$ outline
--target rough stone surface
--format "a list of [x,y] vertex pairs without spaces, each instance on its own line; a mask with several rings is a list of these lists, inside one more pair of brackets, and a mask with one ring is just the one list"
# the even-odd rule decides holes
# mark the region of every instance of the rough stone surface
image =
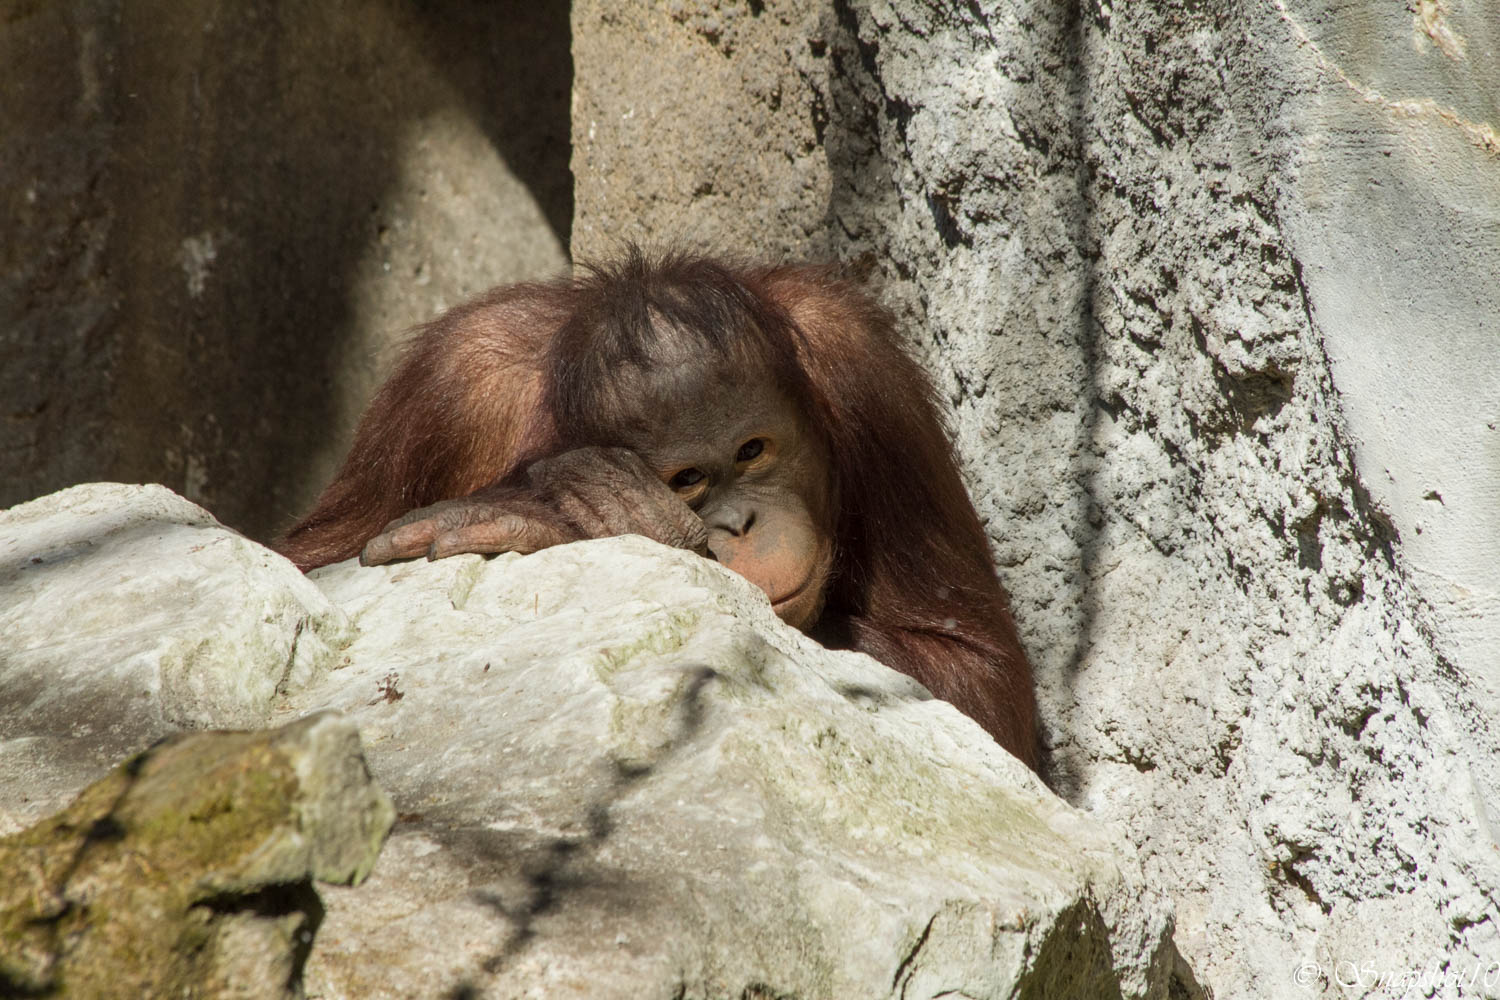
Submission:
[[267,732],[179,734],[132,759],[86,790],[63,812],[0,843],[0,993],[6,996],[145,997],[300,998],[301,969],[324,911],[310,881],[357,883],[370,871],[395,815],[389,798],[371,782],[354,725],[325,713]]
[[[202,700],[184,686],[159,685],[146,700],[158,718],[258,709],[273,722],[334,708],[361,730],[371,773],[391,794],[400,819],[369,881],[355,893],[324,889],[327,911],[305,969],[308,993],[329,998],[427,995],[633,997],[1068,996],[1158,997],[1193,979],[1170,945],[1170,913],[1112,834],[1057,798],[973,723],[911,681],[859,654],[829,652],[777,621],[762,593],[715,563],[632,536],[560,547],[527,557],[466,557],[365,569],[347,562],[301,578],[274,555],[252,588],[223,587],[219,605],[194,600],[185,582],[216,572],[204,546],[250,545],[157,489],[81,488],[21,508],[38,548],[12,547],[21,563],[56,548],[45,507],[65,526],[84,508],[121,509],[97,545],[73,558],[100,579],[137,579],[143,551],[109,541],[128,536],[153,549],[152,572],[183,587],[182,613],[163,632],[215,636],[226,622],[308,602],[303,588],[320,587],[346,631],[335,668],[283,686],[250,684],[240,700]],[[0,678],[58,679],[59,709],[80,726],[109,707],[69,677],[109,667],[111,650],[60,631],[52,660],[6,663]],[[125,588],[112,595],[69,588],[82,569],[38,587],[34,604],[114,616],[151,609],[160,596]],[[70,775],[38,770],[18,779],[35,795],[77,790]]]
[[811,80],[823,78],[826,47],[819,6],[812,3],[689,2],[624,4],[603,0],[581,0],[572,4],[574,76],[573,157],[577,204],[572,246],[576,259],[608,255],[627,239],[653,246],[688,245],[724,252],[805,255],[823,247],[822,225],[830,188],[829,164],[821,145],[823,119],[805,100]]
[[13,830],[56,810],[83,785],[97,779],[124,756],[177,729],[213,726],[248,727],[267,724],[275,699],[328,671],[350,634],[346,617],[284,559],[220,525],[205,511],[161,487],[83,485],[0,513],[0,833]]
[[404,812],[388,857],[366,888],[348,898],[330,894],[327,935],[309,965],[309,988],[328,997],[402,996],[425,989],[555,997],[936,996],[946,989],[977,998],[1025,995],[1047,983],[1062,996],[1142,995],[1161,987],[1161,916],[1135,898],[1142,890],[1104,836],[1049,793],[974,724],[903,677],[858,654],[829,653],[776,620],[762,594],[713,563],[633,537],[560,547],[529,557],[461,558],[367,570],[347,562],[312,575],[359,629],[345,667],[293,701],[293,710],[335,707],[361,723],[376,774]]
[[[1500,302],[1500,153],[1495,3],[1378,5],[1291,0],[1207,5],[887,2],[835,2],[822,13],[825,74],[774,112],[796,121],[818,109],[832,183],[825,230],[832,255],[869,264],[947,397],[970,480],[1037,671],[1053,781],[1067,798],[1127,830],[1177,905],[1177,942],[1216,998],[1338,995],[1375,986],[1454,998],[1493,988],[1500,945],[1500,731],[1497,727],[1500,353],[1494,350]],[[664,179],[636,225],[645,237],[670,234],[691,213],[707,241],[740,233],[737,214],[759,208],[677,197]],[[687,71],[677,49],[645,47],[635,74],[674,90]],[[601,153],[575,149],[575,162],[608,155],[620,174],[655,159],[651,149],[613,144]],[[579,171],[577,234],[591,226],[596,178]],[[702,122],[671,132],[663,119],[652,150],[692,145]],[[725,142],[751,149],[770,126],[756,121]],[[776,252],[786,233],[769,232],[750,248]],[[696,3],[681,18],[711,17],[720,4]]]
[[1283,227],[1303,272],[1311,318],[1322,340],[1362,481],[1397,533],[1406,577],[1432,613],[1431,637],[1439,653],[1479,686],[1484,704],[1500,706],[1500,365],[1495,348],[1500,339],[1500,137],[1500,4],[1426,1],[1384,11],[1349,2],[1276,5],[1281,37],[1303,49],[1305,71],[1319,82],[1313,93],[1277,101],[1278,92],[1241,95],[1266,120],[1285,178],[1278,190]]
[[161,481],[207,506],[226,522],[265,539],[305,509],[344,451],[356,417],[406,328],[496,283],[552,274],[565,267],[571,205],[567,134],[569,77],[567,10],[560,4],[424,6],[384,0],[347,7],[236,0],[185,5],[165,0],[87,0],[62,4],[13,0],[0,9],[0,272],[0,506],[84,480]]

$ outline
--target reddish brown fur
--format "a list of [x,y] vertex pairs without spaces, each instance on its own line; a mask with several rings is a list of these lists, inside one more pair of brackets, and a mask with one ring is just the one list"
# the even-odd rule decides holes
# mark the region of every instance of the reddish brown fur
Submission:
[[[907,674],[978,721],[996,740],[1032,767],[1037,765],[1032,676],[989,554],[988,541],[963,485],[928,377],[898,344],[890,314],[829,267],[739,268],[678,256],[652,264],[633,254],[628,265],[690,282],[701,272],[729,282],[792,339],[813,424],[826,430],[833,488],[839,500],[835,569],[822,618],[811,633],[832,647],[858,649]],[[579,308],[599,308],[598,287],[583,280],[502,288],[443,316],[422,331],[362,421],[346,463],[311,511],[281,542],[280,550],[304,569],[352,557],[391,520],[415,508],[467,494],[536,459],[584,442],[564,440],[547,382],[548,344]]]

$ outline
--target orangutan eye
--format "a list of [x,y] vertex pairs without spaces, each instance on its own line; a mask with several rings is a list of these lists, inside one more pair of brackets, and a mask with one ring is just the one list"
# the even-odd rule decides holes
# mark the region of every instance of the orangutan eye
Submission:
[[703,473],[695,468],[687,468],[674,475],[669,482],[669,486],[675,490],[683,490],[698,484],[704,479]]
[[753,439],[744,443],[740,448],[736,456],[736,462],[748,462],[761,455],[764,449],[764,443],[762,439]]

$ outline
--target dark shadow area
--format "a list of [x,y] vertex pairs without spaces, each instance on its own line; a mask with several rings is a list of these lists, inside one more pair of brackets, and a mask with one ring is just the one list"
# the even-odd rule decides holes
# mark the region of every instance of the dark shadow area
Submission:
[[[1070,6],[1064,30],[1070,42],[1064,73],[1069,101],[1070,147],[1075,185],[1074,205],[1069,206],[1069,236],[1082,271],[1077,322],[1078,350],[1082,365],[1083,418],[1078,425],[1071,478],[1081,491],[1070,531],[1077,545],[1079,582],[1075,640],[1059,685],[1072,695],[1079,669],[1092,644],[1092,636],[1099,609],[1094,578],[1100,542],[1099,531],[1104,522],[1097,483],[1099,463],[1092,457],[1100,413],[1107,403],[1100,398],[1098,377],[1100,341],[1105,334],[1095,315],[1094,299],[1098,285],[1098,263],[1100,256],[1096,227],[1092,166],[1087,157],[1089,123],[1092,113],[1091,55],[1089,51],[1090,23],[1099,14],[1092,5],[1079,0]],[[1060,741],[1043,725],[1043,773],[1051,789],[1076,805],[1082,777],[1071,770],[1068,762],[1051,752]]]
[[1031,970],[1017,985],[1016,996],[1019,1000],[1052,1000],[1087,997],[1093,1000],[1120,1000],[1122,995],[1112,956],[1109,929],[1096,907],[1088,902],[1080,902],[1070,910],[1058,914],[1052,933],[1048,935],[1030,966]]
[[288,996],[300,995],[304,971],[319,929],[326,915],[326,910],[310,879],[292,883],[271,885],[250,893],[232,893],[210,897],[193,904],[214,915],[212,919],[250,916],[283,928],[292,948],[286,981],[280,984]]
[[[128,5],[85,0],[77,4],[15,4],[0,15],[0,87],[15,98],[0,113],[0,181],[8,246],[0,260],[0,503],[12,504],[83,480],[161,481],[259,540],[271,537],[306,504],[299,462],[350,428],[335,426],[334,391],[356,322],[372,320],[353,300],[358,269],[373,247],[411,222],[389,203],[402,171],[401,142],[412,125],[458,104],[529,191],[555,237],[566,247],[572,218],[569,97],[572,76],[568,4],[505,2],[383,3],[346,7],[261,1],[182,5],[153,0]],[[462,212],[462,177],[446,197]]]
[[[1093,902],[1085,900],[1059,915],[1031,965],[1031,970],[1016,987],[1016,1000],[1069,1000],[1086,997],[1092,1000],[1118,1000],[1123,994],[1113,955],[1110,928]],[[1209,994],[1198,982],[1191,967],[1170,940],[1165,940],[1156,955],[1150,980],[1165,984],[1167,1000],[1208,1000]]]

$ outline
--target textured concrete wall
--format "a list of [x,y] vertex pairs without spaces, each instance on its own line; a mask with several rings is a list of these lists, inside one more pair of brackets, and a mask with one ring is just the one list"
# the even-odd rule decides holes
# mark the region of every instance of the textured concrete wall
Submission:
[[97,0],[63,4],[6,1],[0,14],[0,225],[0,505],[85,479],[158,480],[206,505],[227,522],[264,538],[307,505],[340,456],[359,411],[405,329],[492,283],[554,273],[566,266],[572,183],[567,171],[568,29],[565,5],[459,3],[436,9],[384,1],[344,7],[264,1],[191,4]]
[[655,245],[682,244],[729,252],[809,255],[825,250],[830,171],[822,145],[823,114],[807,100],[816,82],[826,77],[821,5],[813,2],[620,4],[602,0],[577,0],[572,9],[574,65],[573,161],[577,206],[572,248],[576,259],[607,255],[627,239]]
[[[1500,184],[1494,2],[1371,6],[1296,0],[1201,5],[890,2],[764,5],[782,48],[820,52],[801,89],[737,111],[812,123],[830,175],[822,231],[796,245],[784,229],[745,233],[744,217],[766,221],[758,187],[739,205],[661,177],[661,150],[687,149],[685,174],[697,178],[697,123],[658,118],[651,147],[601,143],[603,99],[575,105],[575,164],[609,156],[618,175],[650,161],[654,196],[637,207],[637,232],[670,238],[691,218],[699,241],[770,253],[800,245],[868,262],[946,394],[970,480],[1037,671],[1053,781],[1064,795],[1130,830],[1151,875],[1177,901],[1177,943],[1217,998],[1345,994],[1352,977],[1418,983],[1432,995],[1459,996],[1500,949],[1500,854],[1492,812],[1500,791],[1495,629],[1500,355],[1497,344]],[[743,7],[686,2],[645,29],[617,19],[574,20],[575,51],[609,51],[666,94],[691,93],[714,40],[689,31]],[[580,169],[576,234],[594,224],[597,177]],[[756,121],[721,155],[755,157],[776,125]],[[643,44],[664,30],[677,32],[674,45]],[[609,75],[580,59],[579,80]],[[801,227],[819,211],[810,204],[790,218]]]

